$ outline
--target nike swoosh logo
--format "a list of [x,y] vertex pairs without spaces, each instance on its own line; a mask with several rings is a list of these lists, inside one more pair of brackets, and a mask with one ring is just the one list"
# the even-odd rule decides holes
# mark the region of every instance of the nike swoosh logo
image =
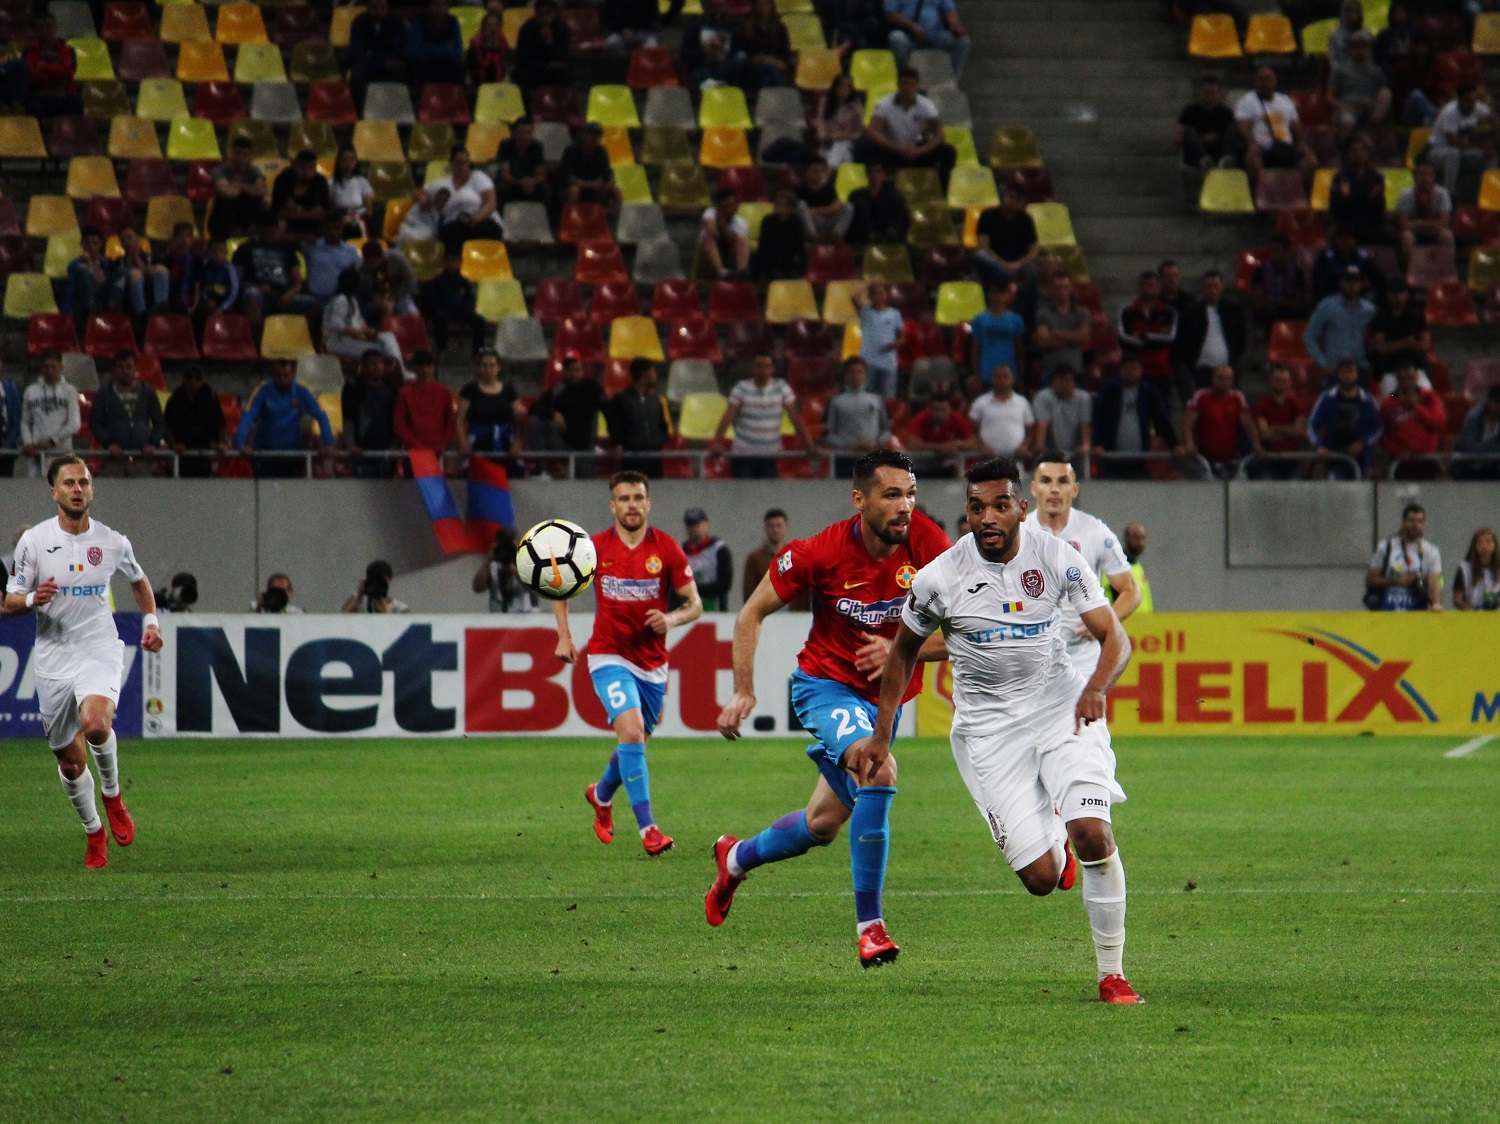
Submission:
[[870,844],[883,842],[887,841],[881,837],[871,837],[860,835],[857,841],[863,844]]
[[629,783],[635,783],[641,779],[641,775],[634,775],[636,776],[625,777],[624,780]]
[[562,585],[562,579],[558,565],[555,557],[555,553],[549,550],[549,557],[551,562],[552,576],[545,583],[549,588],[560,589]]
[[46,553],[50,554],[56,552],[61,549],[60,546],[56,546],[47,549]]
[[843,585],[845,590],[849,590],[867,585],[868,583],[864,581],[858,582],[847,582]]

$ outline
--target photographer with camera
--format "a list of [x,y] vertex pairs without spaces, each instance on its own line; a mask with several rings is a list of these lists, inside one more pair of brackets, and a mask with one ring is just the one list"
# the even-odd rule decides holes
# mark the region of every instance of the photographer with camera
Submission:
[[367,566],[365,576],[359,583],[354,593],[341,606],[341,613],[410,613],[410,606],[390,596],[390,584],[394,575],[393,568],[385,560],[375,560]]
[[251,611],[257,613],[301,614],[303,610],[292,603],[293,589],[292,583],[288,575],[278,572],[269,576],[265,589],[251,605]]
[[1441,611],[1442,560],[1438,547],[1425,540],[1426,511],[1419,503],[1408,503],[1403,509],[1400,533],[1380,545],[1372,557],[1366,579],[1365,606],[1372,611]]
[[190,612],[193,605],[197,602],[199,594],[196,578],[192,573],[183,572],[174,574],[168,586],[155,592],[156,603],[160,612],[181,613]]
[[497,529],[491,553],[479,567],[472,580],[472,590],[476,593],[488,593],[488,611],[492,613],[529,613],[534,611],[538,604],[536,596],[522,586],[516,570],[517,536],[514,527],[502,526]]

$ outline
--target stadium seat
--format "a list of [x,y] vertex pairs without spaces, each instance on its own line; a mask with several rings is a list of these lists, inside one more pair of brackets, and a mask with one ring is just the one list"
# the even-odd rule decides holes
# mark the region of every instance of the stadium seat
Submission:
[[888,282],[911,281],[915,279],[909,252],[906,244],[871,244],[865,248],[861,270],[862,277],[866,280],[883,280]]
[[1429,246],[1419,245],[1413,247],[1406,270],[1406,282],[1414,288],[1427,289],[1435,286],[1458,281],[1454,250],[1450,246],[1435,245]]
[[1426,295],[1425,312],[1428,324],[1437,327],[1469,327],[1479,324],[1477,312],[1470,291],[1463,282],[1454,279],[1435,283],[1429,287]]
[[859,273],[852,246],[844,242],[814,243],[807,247],[807,259],[806,280],[814,285],[825,285],[831,282],[858,279]]
[[209,82],[198,85],[194,103],[193,116],[208,119],[221,128],[246,116],[246,109],[238,87],[233,82]]
[[952,244],[927,246],[920,257],[919,280],[924,287],[934,290],[944,282],[972,279],[972,270],[968,251],[956,241]]
[[1233,16],[1221,14],[1194,15],[1189,35],[1188,52],[1191,57],[1210,59],[1238,59],[1243,54]]
[[172,77],[172,70],[162,43],[153,41],[134,41],[122,44],[117,68],[120,80],[135,84],[148,79],[164,79]]
[[549,322],[586,316],[582,292],[578,283],[571,278],[553,277],[543,277],[537,282],[533,304],[532,315],[539,320]]
[[1380,170],[1385,182],[1386,201],[1387,213],[1395,214],[1398,200],[1402,192],[1414,186],[1414,175],[1410,169],[1403,167],[1398,168],[1382,167]]
[[148,159],[161,159],[163,154],[158,138],[154,122],[142,117],[120,116],[111,121],[107,150],[110,158],[123,160]]
[[170,240],[173,228],[180,223],[187,222],[197,228],[191,201],[180,195],[162,195],[151,198],[147,206],[144,230],[147,238],[164,242]]
[[671,51],[665,48],[640,47],[633,50],[630,56],[626,78],[626,85],[633,90],[646,90],[658,87],[675,87],[681,84],[679,80]]
[[651,127],[693,130],[698,127],[697,117],[689,90],[677,87],[657,87],[648,91],[641,119],[645,127]]
[[409,89],[404,83],[392,82],[376,82],[370,84],[366,92],[363,115],[363,120],[388,122],[400,125],[413,125],[417,120]]
[[717,393],[688,393],[683,396],[678,426],[679,435],[687,440],[705,442],[713,439],[719,422],[728,406],[728,399]]
[[311,43],[327,44],[327,34],[320,15],[309,5],[305,4],[280,5],[271,10],[271,23],[267,33],[274,44],[284,49],[293,50],[297,47]]
[[1487,293],[1500,285],[1500,246],[1475,246],[1469,253],[1467,280],[1467,287],[1475,293]]
[[647,125],[643,128],[639,158],[640,164],[648,166],[663,166],[681,162],[693,162],[696,158],[689,141],[686,129],[680,127]]
[[842,55],[834,48],[799,50],[794,85],[800,90],[819,93],[827,91],[835,80],[843,71]]
[[45,274],[16,272],[7,276],[3,311],[6,318],[26,319],[37,313],[54,313],[58,311],[53,292],[52,281]]
[[913,50],[908,58],[908,65],[918,73],[922,90],[957,84],[949,51],[929,48]]
[[756,100],[754,119],[757,127],[764,128],[782,125],[792,125],[799,129],[806,125],[806,113],[801,94],[793,87],[774,87],[761,90]]
[[612,237],[606,212],[602,205],[593,203],[573,203],[563,205],[557,237],[558,242],[571,245],[588,242],[611,241]]
[[76,156],[102,154],[105,150],[100,140],[98,125],[85,116],[61,116],[53,119],[48,134],[46,149],[50,157],[55,160],[70,159]]
[[721,86],[701,90],[698,121],[701,128],[720,127],[750,129],[754,124],[750,116],[743,89],[733,86]]
[[813,357],[828,357],[834,349],[834,336],[832,328],[818,319],[808,318],[791,321],[785,328],[785,351],[787,359]]
[[624,281],[630,279],[620,247],[612,240],[578,243],[574,275],[579,284],[597,285],[613,281]]
[[703,130],[699,161],[703,167],[719,169],[735,167],[747,168],[753,166],[746,132],[740,128],[710,127]]
[[328,40],[331,46],[347,48],[350,42],[350,29],[355,18],[366,9],[362,6],[340,6],[333,9],[329,27]]
[[609,357],[615,359],[645,358],[660,362],[666,360],[655,322],[645,316],[625,316],[614,320],[610,325],[609,342]]
[[33,272],[35,268],[35,256],[29,240],[19,233],[0,235],[0,278],[13,273]]
[[56,34],[62,39],[77,38],[92,38],[98,35],[92,13],[88,4],[77,0],[53,0],[46,9],[56,22]]
[[397,162],[404,163],[406,159],[397,126],[394,122],[360,120],[355,125],[352,141],[359,159],[368,162]]
[[1482,12],[1475,17],[1471,45],[1471,49],[1474,54],[1487,56],[1500,55],[1500,12]]
[[0,157],[15,159],[47,159],[48,153],[37,118],[29,116],[0,116]]
[[306,317],[302,315],[269,315],[264,320],[260,352],[261,359],[296,359],[315,352]]
[[290,123],[288,129],[286,150],[289,154],[311,149],[317,154],[321,165],[325,159],[331,161],[336,155],[338,144],[332,127],[328,122],[322,121],[297,120]]
[[126,197],[137,206],[145,206],[157,195],[174,195],[179,192],[171,164],[164,158],[134,158],[128,163],[124,188]]
[[759,353],[777,354],[780,349],[771,326],[757,315],[754,319],[737,320],[722,324],[725,361],[734,362],[747,362]]
[[85,352],[97,359],[111,360],[116,353],[122,350],[139,351],[138,345],[128,316],[122,313],[93,313],[88,316],[85,324],[84,343]]
[[828,282],[825,289],[821,317],[824,322],[837,326],[842,326],[857,319],[858,313],[853,301],[853,296],[864,291],[866,283],[860,280],[834,280]]
[[509,278],[513,276],[505,244],[500,240],[481,239],[464,241],[461,250],[461,275],[474,282],[492,279]]
[[1028,126],[1004,126],[996,129],[992,139],[989,157],[989,165],[996,170],[1004,170],[1013,168],[1042,166],[1043,161],[1039,145],[1033,132]]
[[277,124],[288,124],[301,120],[302,114],[296,88],[291,82],[258,82],[253,85],[250,106],[250,117],[258,121]]
[[534,202],[512,202],[504,205],[502,212],[502,226],[507,244],[552,245],[558,240],[553,236],[546,204]]
[[166,155],[169,160],[182,161],[205,159],[217,160],[222,158],[213,122],[195,118],[180,118],[169,122]]
[[269,40],[259,6],[253,3],[237,3],[220,4],[215,29],[215,40],[221,44],[234,45],[264,43]]
[[628,166],[636,164],[633,145],[628,128],[617,126],[602,126],[601,143],[609,158],[612,167]]
[[489,323],[495,323],[506,318],[526,318],[531,316],[526,307],[524,293],[519,281],[512,279],[497,279],[480,282],[476,288],[476,312]]
[[734,280],[720,280],[710,284],[707,314],[709,319],[716,324],[727,324],[739,321],[758,321],[763,319],[755,286],[750,281]]
[[944,195],[937,169],[929,168],[902,168],[896,173],[895,186],[909,206],[919,203],[944,201]]
[[121,196],[110,196],[100,195],[89,198],[85,214],[84,225],[98,227],[107,237],[115,235],[120,230],[134,227],[134,208],[130,200]]
[[510,135],[509,126],[502,123],[488,122],[482,123],[476,122],[469,125],[465,134],[465,144],[469,151],[473,162],[477,165],[491,163],[496,160],[500,143]]
[[305,42],[294,46],[288,70],[289,81],[305,86],[320,81],[341,81],[343,72],[333,46],[329,43]]
[[520,89],[512,83],[487,83],[479,86],[473,117],[476,122],[511,124],[526,113]]
[[1310,359],[1305,347],[1303,340],[1307,324],[1306,320],[1284,320],[1273,323],[1268,343],[1267,356],[1273,362],[1305,361]]
[[136,116],[156,122],[168,122],[174,119],[189,117],[190,113],[187,105],[182,82],[171,78],[161,79],[148,79],[140,83],[136,104]]
[[702,168],[695,163],[683,161],[665,165],[662,170],[658,190],[658,201],[664,210],[683,210],[700,212],[711,204],[711,198]]
[[46,238],[59,233],[75,233],[79,230],[73,202],[65,196],[33,195],[28,204],[26,234],[32,237]]
[[129,97],[123,83],[116,81],[92,81],[79,83],[85,116],[93,120],[109,120],[117,116],[130,115],[133,111]]
[[89,81],[111,81],[117,78],[110,56],[107,44],[101,38],[69,38],[68,43],[75,53],[75,80],[80,82]]
[[703,316],[703,311],[697,284],[689,279],[660,281],[654,288],[650,315],[658,323],[671,323]]
[[1293,248],[1323,245],[1325,240],[1321,221],[1311,206],[1298,208],[1290,208],[1277,213],[1276,234],[1287,239]]
[[73,157],[68,166],[65,191],[71,200],[86,200],[96,195],[120,196],[120,189],[115,175],[113,163],[108,156]]
[[1199,209],[1205,213],[1230,214],[1251,214],[1256,210],[1256,204],[1252,198],[1248,176],[1243,170],[1214,168],[1205,173],[1199,200]]
[[722,362],[723,356],[714,324],[702,315],[693,315],[673,322],[668,330],[668,340],[667,357],[674,361],[693,360],[711,363]]
[[559,122],[540,120],[535,125],[535,138],[542,148],[545,161],[550,164],[558,163],[572,143],[572,129],[567,125]]
[[955,167],[978,168],[982,166],[976,148],[972,129],[959,127],[945,129],[945,140],[955,148]]
[[1279,212],[1291,208],[1306,208],[1308,201],[1300,172],[1296,169],[1283,169],[1267,168],[1262,170],[1255,186],[1255,209],[1262,212]]
[[1337,28],[1339,21],[1335,19],[1323,19],[1305,25],[1302,30],[1302,53],[1310,57],[1328,55],[1328,43],[1331,33]]
[[602,326],[622,318],[641,318],[642,312],[638,290],[632,282],[627,280],[605,282],[595,287],[589,315]]
[[35,356],[50,350],[65,354],[81,352],[73,316],[56,312],[31,314],[27,322],[26,353]]
[[400,315],[388,315],[383,317],[380,324],[380,330],[394,334],[400,348],[403,359],[409,361],[419,350],[430,350],[431,346],[423,316],[419,313],[414,312]]
[[998,206],[1000,202],[993,171],[989,168],[973,167],[955,167],[951,173],[946,205],[954,209],[962,209],[970,207],[989,207]]
[[359,116],[349,88],[341,82],[317,82],[309,88],[305,115],[309,121],[325,122],[331,125],[351,125],[357,122]]
[[769,323],[786,324],[796,320],[816,320],[819,315],[816,298],[811,284],[805,280],[780,280],[769,283],[764,316]]
[[668,235],[664,234],[641,241],[637,245],[631,271],[631,279],[639,285],[654,285],[663,280],[677,279],[685,277],[681,256],[675,241]]
[[377,204],[408,198],[417,190],[411,166],[403,161],[373,161],[366,166],[366,173]]
[[445,123],[451,125],[467,125],[471,118],[464,89],[461,85],[453,83],[430,83],[422,88],[416,116],[418,121],[429,123]]
[[1472,402],[1482,401],[1488,393],[1490,387],[1500,384],[1500,360],[1474,360],[1467,363],[1465,367],[1463,394]]
[[1060,203],[1038,203],[1029,205],[1027,209],[1036,226],[1040,243],[1050,248],[1061,245],[1078,245],[1067,206]]
[[144,351],[166,361],[187,360],[197,360],[201,357],[195,340],[192,321],[189,316],[181,314],[156,314],[147,320],[143,347]]
[[189,41],[179,45],[176,76],[181,81],[191,83],[210,81],[228,81],[230,77],[222,47],[218,43]]
[[191,42],[211,43],[213,38],[203,7],[193,4],[171,4],[163,6],[161,13],[159,36],[162,42],[180,44]]
[[936,323],[949,327],[971,320],[985,309],[983,289],[977,282],[949,282],[941,286],[938,292],[935,314]]
[[940,358],[948,354],[947,342],[941,327],[931,320],[907,321],[904,327],[903,339],[898,351],[898,364],[902,369],[909,368],[916,360]]
[[407,242],[400,250],[413,270],[414,275],[419,282],[426,282],[435,277],[442,271],[445,251],[442,243],[434,240],[414,240]]
[[576,354],[585,365],[596,365],[605,362],[609,358],[602,331],[597,323],[583,316],[572,316],[558,321],[554,334],[552,354],[559,357],[572,353]]
[[[967,95],[956,87],[932,89],[928,96],[938,110],[940,122],[947,128],[960,128],[973,129],[973,115]],[[873,108],[873,101],[867,109],[867,115]]]
[[596,85],[590,89],[585,116],[588,123],[629,128],[639,128],[641,123],[630,87],[622,85]]
[[916,282],[896,282],[888,285],[888,294],[890,303],[906,320],[921,323],[932,322],[933,312],[928,290],[923,284]]
[[81,235],[77,232],[63,232],[49,236],[43,255],[43,273],[52,280],[61,280],[66,277],[69,264],[81,254]]
[[718,383],[713,361],[693,358],[672,359],[667,378],[666,397],[671,403],[680,404],[689,393],[718,393]]
[[850,196],[855,191],[868,186],[868,180],[865,165],[853,163],[846,163],[838,166],[835,176],[835,185],[838,196],[842,202],[848,202]]
[[235,82],[248,85],[259,82],[284,82],[289,79],[283,63],[280,48],[272,44],[251,43],[238,47],[234,75]]
[[758,247],[761,226],[763,219],[775,209],[771,203],[762,201],[752,201],[738,204],[736,211],[737,216],[745,220],[749,229],[748,235],[752,248]]
[[892,88],[897,84],[897,69],[895,57],[891,51],[882,49],[862,49],[855,51],[851,57],[849,71],[856,90],[867,91]]
[[746,167],[720,167],[716,181],[716,191],[728,190],[733,191],[739,204],[750,202],[766,202],[768,198],[764,178],[759,167],[750,166]]

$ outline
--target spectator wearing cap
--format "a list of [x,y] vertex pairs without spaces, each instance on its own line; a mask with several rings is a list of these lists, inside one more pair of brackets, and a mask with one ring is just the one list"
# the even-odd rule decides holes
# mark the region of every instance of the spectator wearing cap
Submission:
[[165,434],[163,413],[156,392],[138,379],[135,352],[121,349],[114,357],[110,380],[97,392],[90,417],[90,426],[94,439],[109,453],[96,474],[100,476],[150,476],[153,470],[150,460],[164,440]]
[[1371,325],[1368,344],[1372,374],[1382,376],[1396,371],[1408,359],[1421,368],[1431,348],[1432,340],[1424,312],[1412,298],[1404,281],[1397,280],[1390,285],[1378,314]]
[[965,453],[984,453],[984,447],[964,413],[953,408],[954,389],[949,383],[933,384],[931,395],[926,406],[911,417],[905,429],[905,443],[923,476],[950,478],[958,474]]
[[657,392],[658,374],[655,363],[645,358],[636,358],[630,364],[631,387],[622,390],[609,400],[607,417],[611,440],[622,450],[621,470],[638,471],[652,478],[660,478],[662,470],[660,453],[673,435],[672,423],[667,403]]
[[945,132],[935,104],[920,92],[920,75],[914,70],[904,66],[898,73],[897,90],[876,101],[862,141],[856,147],[855,159],[863,164],[882,163],[892,167],[929,167],[937,169],[944,190],[956,160],[956,149],[946,142]]
[[1144,376],[1165,390],[1171,379],[1171,357],[1178,330],[1178,318],[1175,310],[1160,299],[1160,285],[1157,273],[1147,269],[1139,275],[1137,298],[1122,307],[1117,320],[1117,330],[1124,352],[1138,357]]
[[[789,538],[787,513],[779,508],[771,508],[764,514],[763,521],[765,538],[762,544],[748,553],[745,562],[742,585],[743,600],[748,601],[768,572],[771,564],[785,546]],[[804,589],[786,606],[791,612],[809,612],[809,593]]]
[[874,243],[904,243],[910,221],[910,212],[904,198],[896,188],[888,169],[882,162],[866,166],[867,184],[850,193],[849,202],[855,212],[846,237],[850,243],[859,246]]
[[[574,351],[564,357],[560,379],[538,395],[530,410],[527,446],[532,450],[565,453],[593,452],[597,439],[598,418],[607,401],[601,382],[587,372],[580,356]],[[579,469],[591,469],[591,459]]]
[[1200,299],[1191,303],[1181,318],[1173,350],[1174,373],[1179,394],[1185,403],[1197,390],[1209,385],[1215,369],[1223,365],[1237,366],[1248,342],[1248,323],[1242,307],[1226,295],[1223,277],[1217,270],[1210,270],[1203,275]]
[[408,57],[412,82],[418,86],[433,82],[455,81],[463,71],[465,59],[461,28],[456,18],[450,14],[449,0],[428,0],[424,14],[410,21],[408,41]]
[[[318,233],[331,207],[331,198],[327,179],[318,174],[316,153],[309,148],[298,152],[292,164],[278,174],[272,186],[271,209],[279,221],[281,234],[296,237],[311,237]],[[343,216],[340,211],[340,240],[342,240]]]
[[891,440],[890,419],[882,396],[866,389],[868,373],[865,361],[861,357],[853,356],[844,361],[842,368],[843,389],[829,401],[825,415],[825,444],[835,452],[834,475],[841,478],[849,475],[858,456],[873,449],[887,447]]
[[556,0],[536,0],[533,16],[520,27],[515,45],[513,72],[515,83],[527,91],[545,85],[570,85],[572,80],[570,28],[560,19]]
[[1431,163],[1424,161],[1416,167],[1413,186],[1403,189],[1397,199],[1395,220],[1402,265],[1409,262],[1412,249],[1418,245],[1442,245],[1452,254],[1455,248],[1451,219],[1453,208],[1452,199],[1447,189],[1436,183],[1436,170]]
[[1334,177],[1330,188],[1329,217],[1338,229],[1350,230],[1361,244],[1388,241],[1385,228],[1385,182],[1382,173],[1371,164],[1369,146],[1362,137],[1356,136],[1346,144],[1343,166]]
[[[789,419],[797,436],[811,455],[816,456],[821,452],[806,429],[795,394],[785,381],[777,377],[774,356],[762,352],[752,359],[751,378],[739,380],[731,391],[726,409],[718,423],[710,447],[727,447],[732,455],[731,468],[735,478],[774,479],[777,474],[777,455],[782,451],[781,428],[783,415]],[[724,439],[731,425],[736,429],[732,444]]]
[[806,273],[806,224],[798,211],[796,195],[790,189],[781,189],[776,192],[773,211],[762,219],[758,242],[750,258],[750,270],[753,278],[760,282],[803,278]]
[[1263,168],[1296,168],[1301,172],[1305,183],[1310,183],[1317,161],[1307,142],[1295,103],[1286,95],[1278,91],[1275,71],[1263,65],[1255,73],[1253,89],[1240,98],[1235,107],[1235,118],[1245,144],[1245,167],[1252,179],[1257,178]]
[[1350,37],[1348,57],[1342,64],[1332,67],[1327,93],[1329,115],[1340,135],[1347,136],[1357,128],[1382,125],[1389,116],[1392,100],[1387,74],[1371,57],[1372,40],[1368,32],[1360,31]]
[[578,130],[576,139],[564,152],[559,167],[559,181],[564,203],[594,203],[604,205],[614,212],[620,205],[620,191],[615,182],[608,154],[601,142],[603,131],[598,124],[588,123]]
[[978,248],[972,260],[981,281],[988,286],[1010,285],[1028,279],[1035,271],[1034,264],[1041,249],[1035,222],[1027,211],[1024,195],[1016,184],[1007,182],[1003,192],[1000,206],[987,209],[980,216],[977,223]]
[[1336,479],[1350,479],[1347,467],[1328,458],[1335,455],[1351,459],[1359,465],[1361,478],[1368,475],[1375,446],[1382,428],[1379,408],[1375,401],[1360,385],[1360,364],[1352,358],[1340,361],[1336,367],[1334,385],[1319,397],[1308,418],[1308,431],[1310,442],[1325,474]]
[[1490,387],[1483,401],[1475,404],[1469,411],[1455,442],[1455,452],[1469,456],[1492,458],[1481,463],[1457,466],[1454,474],[1469,479],[1500,479],[1500,383]]
[[410,32],[405,19],[391,12],[390,0],[368,0],[366,8],[355,17],[351,25],[348,52],[350,67],[350,88],[357,105],[363,109],[366,89],[371,82],[386,81],[405,82],[407,75],[407,48]]
[[228,449],[228,442],[225,433],[226,422],[219,396],[208,383],[202,367],[195,364],[184,369],[181,383],[168,399],[164,411],[164,429],[166,442],[179,457],[178,475],[184,477],[208,477],[212,475],[212,460],[208,455],[211,451]]
[[1235,370],[1226,363],[1213,368],[1208,385],[1197,390],[1187,402],[1184,422],[1186,455],[1203,457],[1215,476],[1226,479],[1235,475],[1240,457],[1246,448],[1257,457],[1264,454],[1249,405],[1241,392],[1235,388]]
[[1459,87],[1455,98],[1440,109],[1433,123],[1427,158],[1438,168],[1439,175],[1450,194],[1456,193],[1459,176],[1463,171],[1480,172],[1495,164],[1496,136],[1492,110],[1478,97],[1478,90],[1472,85],[1466,84]]
[[[287,453],[300,450],[303,425],[309,420],[316,425],[323,448],[330,448],[336,440],[328,416],[311,391],[296,381],[295,365],[291,360],[279,359],[272,363],[271,376],[256,389],[245,407],[234,440],[235,446],[243,453]],[[303,459],[284,457],[256,457],[255,472],[257,477],[301,477],[306,474]]]
[[1440,464],[1430,459],[1439,449],[1440,443],[1447,430],[1446,411],[1442,400],[1430,386],[1420,386],[1420,374],[1414,361],[1405,359],[1395,373],[1396,387],[1380,404],[1382,429],[1380,447],[1384,460],[1392,466],[1392,476],[1431,478],[1445,475]]
[[1384,275],[1368,254],[1358,246],[1356,234],[1351,229],[1339,228],[1333,233],[1331,245],[1322,251],[1315,260],[1312,272],[1312,295],[1315,302],[1337,291],[1342,277],[1351,265],[1356,267],[1364,280],[1366,292],[1378,300],[1383,293],[1385,285]]
[[732,557],[728,545],[712,533],[707,512],[701,507],[694,506],[685,512],[684,519],[687,535],[681,544],[696,583],[706,611],[729,611],[733,571]]
[[1195,100],[1183,109],[1179,115],[1174,135],[1174,144],[1181,152],[1184,166],[1206,170],[1215,167],[1233,167],[1243,158],[1244,140],[1236,125],[1233,111],[1222,102],[1222,84],[1216,75],[1204,75],[1198,79]]
[[885,0],[886,21],[890,27],[888,42],[899,66],[905,66],[913,49],[935,49],[948,51],[955,78],[960,78],[970,54],[972,42],[960,19],[954,0]]
[[476,312],[477,292],[474,283],[463,276],[461,270],[462,258],[458,250],[445,250],[443,270],[426,284],[423,294],[423,301],[432,340],[438,351],[444,354],[448,349],[451,328],[455,324],[465,325],[470,333],[472,353],[477,357],[489,326]]
[[547,202],[549,189],[545,171],[545,156],[541,143],[535,139],[533,119],[528,116],[517,119],[511,126],[511,134],[501,142],[497,151],[498,196],[501,202]]
[[702,280],[717,280],[745,274],[748,267],[750,254],[749,227],[747,220],[738,214],[738,200],[734,191],[726,188],[715,193],[712,205],[703,213],[695,263],[695,276]]
[[1362,272],[1354,265],[1346,266],[1339,285],[1339,291],[1322,299],[1315,308],[1304,332],[1304,345],[1309,355],[1325,370],[1331,370],[1345,360],[1353,360],[1361,370],[1367,369],[1366,332],[1376,315],[1375,306],[1363,296],[1364,281]]
[[213,208],[208,220],[207,232],[209,239],[223,239],[251,232],[259,226],[266,201],[267,189],[264,174],[252,163],[253,145],[248,136],[238,136],[231,142],[227,159],[216,167],[212,177],[214,192]]
[[411,365],[416,377],[411,381],[404,382],[397,395],[394,418],[394,428],[401,447],[407,450],[427,450],[440,453],[452,446],[456,432],[457,407],[453,392],[436,378],[436,359],[431,351],[423,349],[413,355]]

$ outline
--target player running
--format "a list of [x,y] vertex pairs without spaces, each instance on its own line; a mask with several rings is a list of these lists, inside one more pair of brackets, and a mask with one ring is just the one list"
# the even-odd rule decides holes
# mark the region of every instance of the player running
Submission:
[[[612,801],[622,782],[632,806],[646,853],[654,857],[672,848],[673,839],[661,833],[653,816],[645,754],[647,741],[660,717],[668,676],[666,634],[672,628],[692,622],[702,615],[703,607],[686,556],[675,540],[647,525],[651,506],[646,475],[624,470],[610,479],[610,507],[616,525],[591,537],[597,552],[596,612],[588,650],[588,666],[595,690],[617,735],[618,744],[599,782],[586,787],[585,796],[594,812],[594,833],[606,844],[614,842]],[[566,600],[553,602],[558,634],[556,656],[571,665],[579,654],[571,637]],[[687,603],[667,613],[669,588]]]
[[107,836],[96,809],[94,780],[87,767],[87,752],[93,754],[110,829],[116,843],[126,847],[135,839],[135,826],[120,794],[117,740],[112,727],[122,683],[125,651],[109,609],[109,580],[116,571],[126,575],[143,616],[142,649],[157,653],[162,646],[152,585],[137,561],[128,539],[89,516],[95,488],[84,460],[72,455],[52,459],[46,476],[59,514],[25,531],[17,545],[4,599],[8,615],[37,610],[37,633],[34,663],[39,709],[50,746],[58,761],[62,786],[87,831],[85,868],[108,866]]
[[[1030,490],[1037,503],[1026,519],[1028,527],[1048,531],[1078,550],[1096,575],[1106,577],[1116,596],[1113,605],[1114,614],[1123,622],[1141,605],[1141,593],[1117,538],[1105,522],[1074,507],[1081,486],[1071,461],[1062,452],[1043,452],[1032,476]],[[1062,628],[1069,662],[1086,681],[1099,662],[1100,646],[1069,599],[1062,601]]]
[[[704,904],[709,925],[723,924],[739,885],[755,867],[797,856],[834,841],[842,824],[848,821],[860,961],[866,967],[894,960],[900,951],[884,927],[881,899],[889,847],[889,808],[896,791],[896,765],[890,757],[856,784],[844,758],[851,745],[870,734],[880,692],[880,675],[900,611],[917,570],[949,548],[949,539],[938,525],[915,510],[916,483],[910,460],[898,451],[878,450],[862,456],[854,465],[852,500],[857,514],[783,550],[738,616],[733,646],[734,696],[718,717],[719,730],[732,741],[755,706],[754,661],[763,620],[805,591],[811,595],[814,622],[791,682],[793,705],[801,725],[817,739],[807,752],[821,773],[806,809],[785,814],[753,839],[722,835],[712,848],[718,872]],[[923,661],[947,658],[939,636],[921,650]],[[919,677],[897,700],[903,703],[921,690]]]
[[[958,768],[1003,855],[1032,895],[1045,896],[1064,882],[1069,863],[1053,829],[1058,808],[1083,871],[1083,896],[1095,944],[1100,1000],[1111,1003],[1143,1002],[1122,975],[1127,885],[1111,828],[1111,804],[1126,799],[1114,776],[1115,761],[1105,720],[1106,694],[1129,662],[1130,642],[1085,560],[1071,545],[1024,522],[1028,506],[1020,495],[1019,470],[1012,458],[992,458],[968,472],[967,514],[973,533],[917,574],[886,664],[874,736],[850,752],[859,776],[876,775],[888,767],[889,747],[906,684],[932,635],[941,629],[952,659],[954,716],[950,741]],[[1103,650],[1086,683],[1065,655],[1062,606],[1070,603]]]

